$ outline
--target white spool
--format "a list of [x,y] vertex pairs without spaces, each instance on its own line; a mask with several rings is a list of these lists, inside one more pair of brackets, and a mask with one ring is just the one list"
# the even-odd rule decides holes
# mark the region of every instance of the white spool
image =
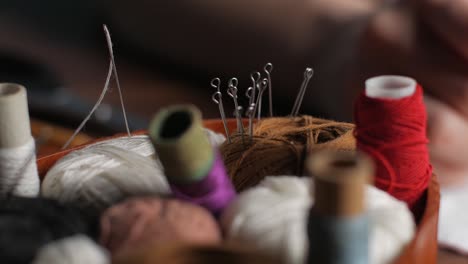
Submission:
[[26,89],[20,85],[9,83],[0,83],[0,195],[12,194],[17,196],[36,197],[39,193],[39,179],[37,169],[35,151],[35,143],[31,133],[28,110]]
[[373,98],[390,99],[399,99],[413,95],[416,89],[417,82],[413,79],[408,77],[392,75],[384,75],[382,76],[374,77],[366,80],[365,85],[365,92],[366,96]]
[[[221,224],[226,235],[227,241],[242,244],[264,253],[272,255],[286,263],[306,263],[308,242],[306,227],[309,209],[313,204],[312,196],[313,188],[313,181],[309,178],[302,178],[290,176],[266,177],[259,185],[240,194],[237,198],[224,212],[221,219]],[[369,232],[369,263],[376,264],[383,264],[390,263],[412,239],[415,231],[415,224],[411,213],[405,203],[399,201],[382,191],[369,185],[366,189],[366,205],[369,216]]]
[[[47,173],[42,184],[42,196],[55,199],[65,203],[71,203],[93,212],[98,212],[127,197],[138,195],[168,195],[170,191],[161,165],[155,155],[153,146],[148,136],[142,134],[141,136],[123,137],[97,143],[80,150],[74,151],[59,160]],[[210,141],[216,144],[222,141],[219,134],[206,130],[207,135]]]
[[106,264],[110,264],[110,258],[108,252],[89,238],[83,235],[77,235],[70,237],[52,242],[42,247],[38,252],[32,264]]

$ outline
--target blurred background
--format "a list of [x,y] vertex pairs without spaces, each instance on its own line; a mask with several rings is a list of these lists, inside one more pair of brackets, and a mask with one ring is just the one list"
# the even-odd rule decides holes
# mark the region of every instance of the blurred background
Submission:
[[[0,81],[21,83],[27,88],[34,132],[42,155],[57,151],[92,108],[103,88],[109,64],[109,56],[102,24],[107,24],[112,36],[117,67],[132,130],[145,129],[150,118],[160,107],[177,103],[193,103],[202,109],[205,118],[218,118],[220,113],[210,97],[215,91],[210,85],[211,78],[221,77],[226,112],[230,118],[233,112],[232,100],[225,92],[229,78],[238,77],[240,101],[245,107],[247,101],[243,94],[250,85],[250,72],[261,71],[267,62],[273,63],[272,82],[275,115],[285,115],[289,113],[302,81],[305,67],[312,67],[315,73],[310,83],[300,113],[343,121],[351,121],[353,101],[358,92],[362,90],[365,78],[379,74],[404,74],[415,78],[426,88],[432,161],[441,180],[466,179],[468,146],[465,136],[468,131],[468,33],[468,0],[420,0],[396,1],[372,0],[245,0],[227,1],[205,0],[168,1],[148,0],[118,1],[103,0],[60,1],[0,0]],[[118,93],[114,81],[103,103],[73,144],[81,144],[94,138],[124,132],[125,128],[121,112]],[[442,263],[466,263],[466,259],[444,251],[440,256]],[[264,96],[263,113],[267,114],[267,96]]]
[[[222,79],[222,90],[227,89],[228,78],[237,77],[240,81],[239,86],[240,102],[245,103],[244,91],[251,85],[250,76],[251,71],[262,71],[267,62],[273,63],[272,83],[275,115],[288,114],[302,81],[304,69],[309,66],[316,70],[300,112],[349,121],[351,112],[340,109],[349,96],[341,91],[352,67],[359,33],[378,6],[380,1],[360,1],[356,4],[330,4],[325,1],[242,1],[185,1],[181,3],[168,3],[164,1],[80,1],[70,2],[54,0],[38,1],[17,0],[0,2],[0,80],[25,84],[29,93],[31,115],[35,118],[70,128],[76,128],[97,99],[104,85],[109,59],[102,24],[108,25],[112,36],[117,66],[132,129],[145,128],[148,120],[161,106],[177,103],[193,103],[202,109],[206,118],[219,117],[217,106],[210,99],[214,90],[210,85],[211,78],[218,77]],[[110,92],[84,132],[94,135],[103,135],[124,131],[115,82]],[[226,112],[230,115],[233,111],[231,98],[224,93]],[[264,103],[264,114],[269,105]]]

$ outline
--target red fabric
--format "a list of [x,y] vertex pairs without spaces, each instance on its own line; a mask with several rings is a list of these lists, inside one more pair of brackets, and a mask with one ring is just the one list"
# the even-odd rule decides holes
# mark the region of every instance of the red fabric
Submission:
[[418,85],[413,95],[400,99],[385,99],[369,98],[363,92],[355,103],[355,113],[357,148],[374,158],[376,165],[375,185],[400,200],[405,201],[414,212],[418,206],[428,185],[432,172],[427,145],[426,128],[427,117],[423,100],[423,89]]

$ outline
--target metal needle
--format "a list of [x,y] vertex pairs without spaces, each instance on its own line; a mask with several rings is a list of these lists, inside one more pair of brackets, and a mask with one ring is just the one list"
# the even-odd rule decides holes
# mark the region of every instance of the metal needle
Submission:
[[256,110],[258,110],[258,114],[257,117],[259,121],[261,117],[262,99],[263,94],[266,89],[268,84],[268,80],[265,78],[259,83],[257,83],[257,88],[259,91],[257,98],[256,105]]
[[304,79],[300,88],[299,93],[298,93],[294,104],[290,115],[293,117],[297,116],[299,111],[302,104],[303,99],[309,82],[312,77],[314,72],[313,69],[308,67],[305,71],[304,74]]
[[238,82],[237,78],[231,78],[229,81],[227,92],[229,96],[233,98],[235,109],[235,116],[237,120],[237,126],[238,124],[237,131],[238,133],[242,134],[244,133],[244,129],[242,121],[242,117],[240,111],[238,110],[240,110],[237,98],[237,94],[238,90],[237,85],[238,87]]
[[231,143],[231,140],[229,130],[227,124],[224,108],[222,101],[222,94],[220,90],[220,88],[221,82],[219,78],[214,78],[211,82],[211,86],[217,90],[212,96],[212,100],[218,105],[221,117],[225,131],[228,142],[229,143]]
[[268,63],[264,66],[264,70],[267,76],[268,82],[269,103],[269,116],[272,117],[273,115],[273,107],[272,86],[271,77],[271,73],[273,69],[273,65],[272,63]]

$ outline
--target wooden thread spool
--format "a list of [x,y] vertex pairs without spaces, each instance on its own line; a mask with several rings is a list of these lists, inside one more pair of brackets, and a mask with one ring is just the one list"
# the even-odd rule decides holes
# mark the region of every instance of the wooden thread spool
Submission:
[[365,186],[373,172],[373,167],[370,159],[359,153],[325,151],[312,154],[307,163],[307,169],[314,178],[315,186],[315,203],[309,214],[308,228],[309,240],[309,262],[314,263],[343,264],[368,263],[368,218],[365,212],[364,196]]
[[202,125],[201,113],[196,107],[189,105],[187,106],[177,106],[169,107],[160,111],[155,117],[151,123],[150,128],[150,136],[164,168],[174,197],[200,205],[206,208],[216,215],[219,215],[235,196],[235,191],[230,181],[222,160],[218,152],[210,143]]
[[0,83],[0,149],[7,148],[13,148],[21,146],[27,143],[31,138],[31,132],[28,109],[26,89],[21,85],[10,83]]
[[0,195],[12,194],[31,197],[37,196],[39,192],[39,181],[35,159],[35,143],[31,133],[26,89],[21,85],[10,83],[0,83]]
[[214,158],[214,152],[203,129],[202,122],[201,113],[195,106],[187,105],[176,105],[164,109],[157,113],[150,125],[149,133],[154,146],[162,163],[169,182],[181,184],[185,184],[198,181],[204,178],[211,169]]

